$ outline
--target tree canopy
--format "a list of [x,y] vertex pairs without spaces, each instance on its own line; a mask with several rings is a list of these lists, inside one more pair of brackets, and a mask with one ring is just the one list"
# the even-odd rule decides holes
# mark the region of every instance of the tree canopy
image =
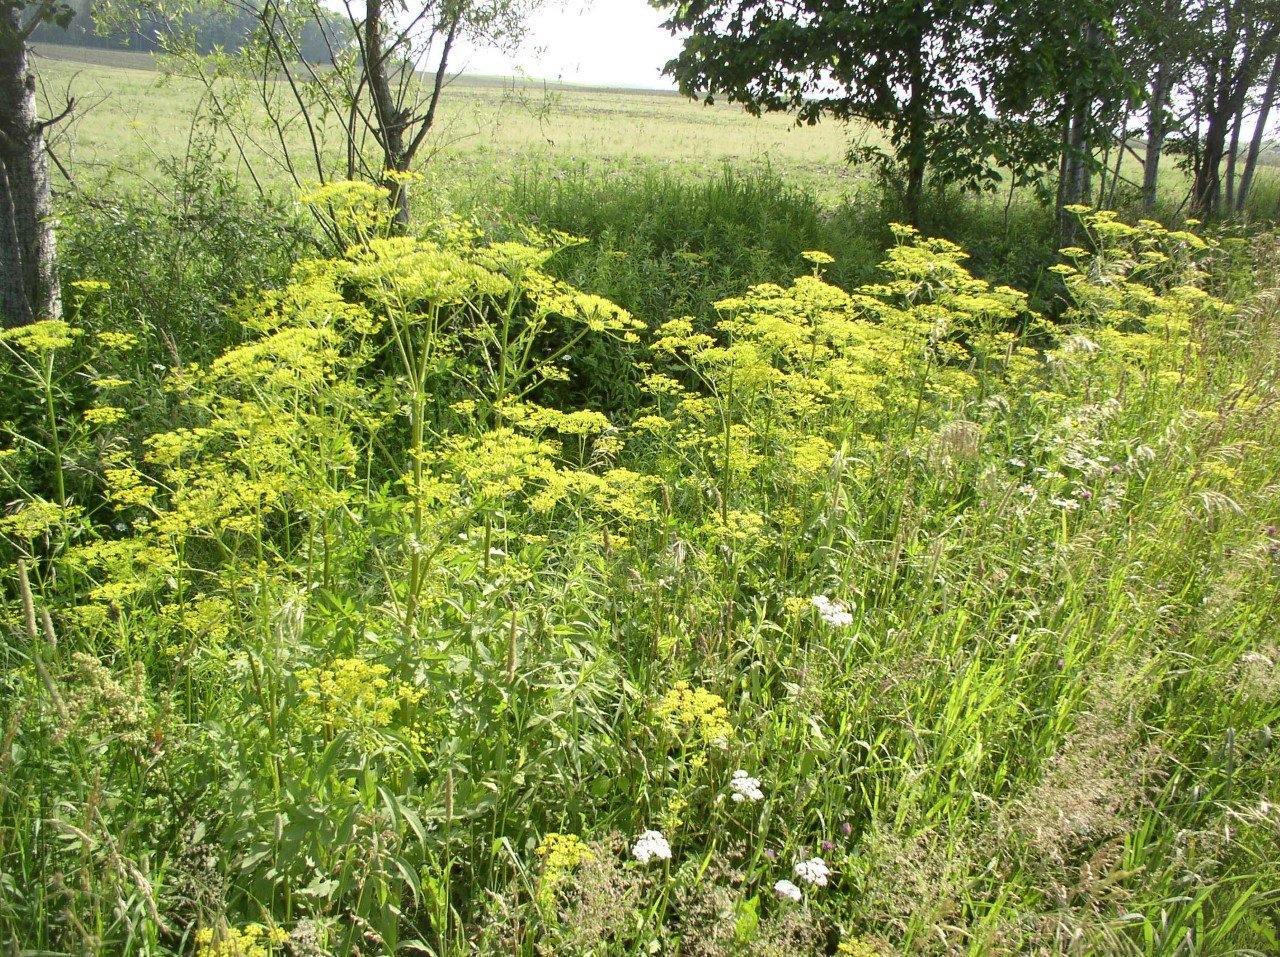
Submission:
[[[1241,128],[1252,111],[1260,117],[1253,142],[1258,143],[1277,84],[1270,82],[1280,40],[1276,0],[1085,0],[1069,4],[1030,4],[1013,0],[651,0],[668,18],[664,26],[683,39],[683,49],[666,67],[685,94],[712,102],[721,97],[742,104],[751,112],[788,111],[809,124],[824,116],[867,122],[884,139],[851,149],[851,159],[872,161],[903,192],[909,216],[916,217],[926,174],[936,183],[983,189],[1011,176],[1015,183],[1035,183],[1060,204],[1103,203],[1124,180],[1123,158],[1144,116],[1148,145],[1141,184],[1130,184],[1151,207],[1164,142],[1180,150],[1195,181],[1190,203],[1200,211],[1215,212],[1223,189],[1219,166],[1227,157],[1226,198],[1232,200],[1233,169]],[[1256,157],[1247,162],[1240,186],[1247,189]],[[1272,92],[1251,100],[1262,83]]]
[[687,2],[654,1],[668,16],[667,29],[687,36],[681,53],[666,66],[686,94],[713,102],[719,96],[744,104],[751,112],[794,111],[801,122],[814,122],[823,115],[865,121],[885,130],[889,150],[873,146],[857,149],[859,158],[877,160],[884,171],[896,167],[904,174],[908,206],[916,204],[927,168],[944,179],[975,185],[989,174],[985,156],[995,125],[979,99],[979,68],[983,37],[972,28],[987,6],[979,0],[691,0]]

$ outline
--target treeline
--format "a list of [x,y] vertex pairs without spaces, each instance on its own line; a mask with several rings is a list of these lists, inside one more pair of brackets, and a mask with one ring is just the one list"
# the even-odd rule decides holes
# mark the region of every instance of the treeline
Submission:
[[[207,55],[217,51],[240,52],[262,22],[250,5],[234,3],[203,3],[188,6],[179,13],[167,14],[162,5],[140,5],[127,15],[95,16],[94,0],[69,0],[67,5],[72,14],[65,28],[52,21],[41,23],[32,38],[38,42],[86,47],[118,49],[122,47],[141,52],[162,52],[166,39],[180,33],[187,38],[190,46]],[[297,31],[298,55],[311,62],[329,62],[338,51],[332,48],[333,38],[350,34],[353,28],[344,15],[307,2],[305,18],[298,18],[305,26]]]
[[652,0],[670,16],[666,27],[686,40],[682,51],[667,67],[688,94],[743,102],[750,110],[796,110],[803,121],[829,115],[871,122],[888,133],[890,147],[855,150],[861,158],[878,160],[915,210],[925,181],[980,189],[1007,182],[1034,186],[1057,204],[1113,205],[1118,197],[1153,207],[1164,154],[1176,153],[1194,180],[1185,206],[1209,216],[1243,210],[1262,154],[1280,79],[1280,2],[1276,0],[1078,0],[1069,4],[1016,0],[855,0],[785,4],[770,0]]

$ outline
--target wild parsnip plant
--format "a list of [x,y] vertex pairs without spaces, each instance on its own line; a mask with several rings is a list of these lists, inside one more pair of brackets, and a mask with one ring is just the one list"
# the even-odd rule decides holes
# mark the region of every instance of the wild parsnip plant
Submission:
[[[73,320],[2,333],[6,494],[0,731],[0,941],[17,953],[284,955],[429,953],[554,955],[1263,954],[1279,950],[1280,600],[1276,243],[1262,236],[1250,250],[1108,214],[1083,215],[1089,244],[1065,252],[1063,325],[1037,317],[1024,293],[973,277],[958,246],[899,227],[877,283],[844,289],[824,279],[832,257],[806,251],[811,272],[719,301],[715,324],[675,316],[650,330],[620,307],[553,277],[549,265],[574,239],[530,230],[498,241],[468,219],[445,218],[414,237],[391,232],[378,188],[340,183],[306,196],[346,243],[341,255],[299,260],[284,288],[245,294],[230,308],[243,332],[214,360],[171,368],[163,382],[173,421],[162,430],[137,428],[124,319],[95,314],[91,343]],[[643,401],[611,416],[571,400],[593,389],[570,378],[579,351],[632,351]]]

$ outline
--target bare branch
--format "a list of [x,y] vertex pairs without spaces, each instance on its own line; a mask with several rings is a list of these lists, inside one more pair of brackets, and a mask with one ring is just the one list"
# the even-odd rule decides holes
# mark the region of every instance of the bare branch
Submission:
[[[281,23],[287,33],[287,25],[283,23],[274,2],[269,2],[264,5],[261,17],[271,50],[297,104],[307,131],[319,181],[325,182],[325,170],[322,153],[314,123],[294,77],[290,62],[280,45],[277,31],[273,29],[274,23],[268,21],[268,17],[276,23]],[[288,151],[284,143],[283,132],[279,130],[282,148]],[[266,62],[263,66],[264,78],[266,73]]]
[[55,116],[48,119],[36,123],[36,129],[41,133],[65,120],[74,110],[76,103],[75,97],[69,97],[63,110]]
[[460,18],[455,17],[450,27],[444,43],[440,62],[436,71],[433,88],[427,112],[421,123],[418,131],[407,151],[410,159],[414,156],[433,125],[437,108],[444,84],[450,52],[456,37]]

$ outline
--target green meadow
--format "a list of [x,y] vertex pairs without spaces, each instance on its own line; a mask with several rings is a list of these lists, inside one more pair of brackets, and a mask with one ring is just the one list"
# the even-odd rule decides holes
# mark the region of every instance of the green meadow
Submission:
[[1247,222],[1202,225],[1179,216],[1175,172],[1157,219],[1079,207],[1080,245],[1056,252],[1054,213],[1025,196],[930,193],[919,230],[904,226],[894,193],[844,162],[850,130],[691,104],[672,94],[460,78],[445,95],[438,148],[414,183],[415,219],[407,235],[394,227],[380,186],[338,182],[300,194],[280,175],[256,192],[225,135],[198,119],[199,88],[134,55],[41,48],[42,93],[52,105],[69,88],[85,110],[54,136],[65,317],[0,334],[0,953],[31,955],[686,957],[1266,956],[1280,952],[1280,264],[1272,184],[1260,189]]
[[[787,116],[768,115],[755,120],[733,105],[704,106],[668,92],[599,88],[516,79],[506,80],[462,74],[450,82],[433,138],[432,174],[449,189],[457,181],[494,180],[528,168],[622,172],[648,166],[678,175],[714,173],[727,164],[740,170],[785,169],[791,180],[835,199],[856,187],[856,179],[843,161],[849,137],[839,123],[797,128]],[[45,45],[39,48],[45,99],[52,103],[70,87],[85,108],[67,133],[69,168],[100,171],[125,182],[153,175],[159,162],[186,155],[203,92],[198,80],[162,76],[150,55]]]

